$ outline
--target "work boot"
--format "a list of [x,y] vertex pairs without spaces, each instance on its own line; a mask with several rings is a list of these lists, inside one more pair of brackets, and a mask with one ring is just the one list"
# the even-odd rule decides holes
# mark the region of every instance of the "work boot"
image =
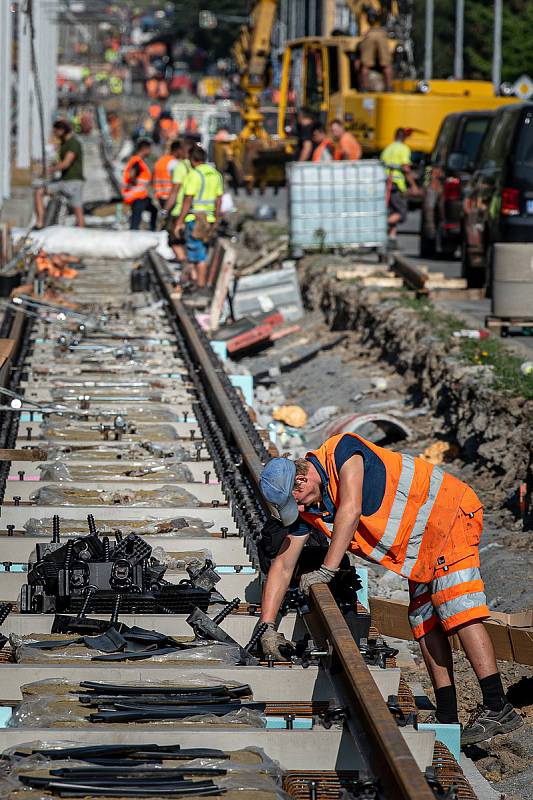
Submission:
[[522,726],[523,720],[510,703],[506,703],[501,711],[493,711],[483,705],[479,704],[461,735],[461,746],[473,745],[491,738],[496,735],[508,733]]

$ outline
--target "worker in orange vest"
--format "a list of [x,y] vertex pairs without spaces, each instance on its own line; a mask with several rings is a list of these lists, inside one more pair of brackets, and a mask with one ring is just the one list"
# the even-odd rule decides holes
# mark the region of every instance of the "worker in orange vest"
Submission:
[[142,219],[143,211],[150,211],[150,228],[153,232],[156,228],[157,209],[153,204],[149,194],[149,189],[152,179],[152,173],[146,161],[151,151],[151,141],[147,139],[139,139],[135,147],[134,152],[126,164],[123,174],[122,196],[125,204],[131,207],[130,230],[139,230]]
[[419,644],[435,690],[437,720],[441,723],[458,723],[452,653],[447,636],[456,633],[479,681],[484,703],[461,734],[462,745],[470,745],[518,728],[524,723],[505,697],[492,642],[482,622],[490,616],[480,572],[479,543],[483,525],[483,505],[473,490],[459,479],[420,458],[382,448],[353,433],[335,435],[301,459],[274,458],[267,464],[259,480],[263,496],[276,510],[286,535],[269,569],[262,600],[261,622],[269,625],[261,639],[264,652],[275,657],[290,645],[275,629],[274,622],[303,548],[313,529],[330,541],[321,565],[312,571],[301,574],[299,590],[308,595],[313,585],[331,583],[348,551],[409,579],[409,623]]
[[318,163],[332,161],[333,159],[335,147],[333,142],[327,135],[325,127],[320,123],[316,123],[313,128],[312,135],[312,140],[314,147],[311,158],[311,162]]
[[161,142],[164,145],[177,138],[179,134],[179,125],[178,121],[173,119],[170,112],[163,112],[160,117],[159,123],[159,127]]
[[173,172],[178,160],[182,155],[183,147],[181,141],[175,141],[171,143],[169,153],[164,154],[155,162],[153,172],[153,195],[160,208],[164,210],[173,186],[172,178]]
[[344,160],[355,161],[360,159],[362,154],[362,150],[361,146],[355,137],[345,129],[343,121],[336,119],[331,122],[330,128],[335,147],[334,160]]
[[198,131],[198,123],[195,117],[192,113],[188,113],[184,125],[184,131],[186,135],[196,134]]
[[152,119],[157,120],[160,116],[162,112],[160,105],[156,103],[152,103],[149,107],[148,111],[149,115]]
[[146,81],[146,91],[149,97],[154,100],[158,98],[158,82],[156,78],[152,77]]

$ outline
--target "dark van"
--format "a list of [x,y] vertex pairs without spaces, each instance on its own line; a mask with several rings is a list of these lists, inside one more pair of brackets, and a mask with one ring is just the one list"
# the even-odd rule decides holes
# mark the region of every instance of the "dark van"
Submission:
[[497,111],[488,130],[480,151],[477,167],[465,191],[464,208],[464,235],[462,249],[462,274],[468,281],[468,286],[490,288],[493,245],[498,242],[533,242],[533,103],[506,106]]
[[464,188],[475,169],[481,145],[494,113],[490,111],[456,112],[447,116],[443,121],[435,145],[425,169],[422,187],[420,242],[420,256],[430,258],[438,254],[451,257],[461,244],[462,236],[463,194]]

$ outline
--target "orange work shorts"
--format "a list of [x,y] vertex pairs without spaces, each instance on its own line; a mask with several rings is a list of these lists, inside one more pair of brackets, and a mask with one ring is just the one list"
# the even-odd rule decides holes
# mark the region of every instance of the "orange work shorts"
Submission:
[[490,617],[480,571],[479,552],[479,544],[483,521],[483,509],[475,493],[469,488],[460,507],[447,539],[435,560],[433,579],[427,583],[409,581],[410,603],[408,612],[409,620],[415,639],[420,639],[440,624],[446,633],[450,633],[466,623]]

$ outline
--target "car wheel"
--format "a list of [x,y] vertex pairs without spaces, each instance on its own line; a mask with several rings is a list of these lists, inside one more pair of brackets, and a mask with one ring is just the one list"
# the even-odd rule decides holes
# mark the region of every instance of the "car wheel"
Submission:
[[476,268],[472,266],[471,258],[465,242],[463,242],[461,250],[461,277],[466,279],[468,288],[481,288],[484,286],[485,278],[485,270],[482,268]]

